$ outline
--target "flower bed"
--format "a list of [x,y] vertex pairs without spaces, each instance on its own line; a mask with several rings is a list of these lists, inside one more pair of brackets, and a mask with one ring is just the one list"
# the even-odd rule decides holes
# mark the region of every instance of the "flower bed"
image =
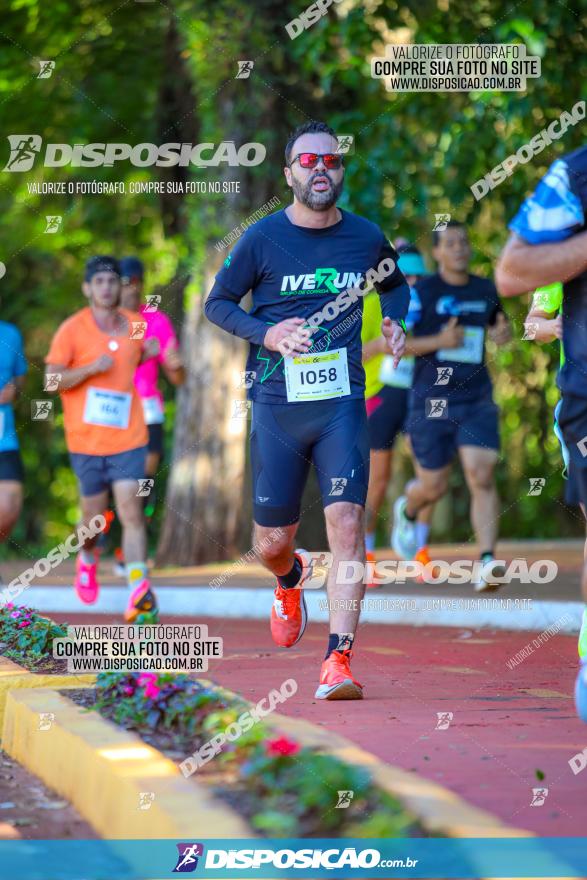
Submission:
[[[330,836],[353,837],[393,837],[420,836],[425,833],[397,799],[374,785],[367,771],[350,765],[332,756],[300,745],[293,740],[279,735],[264,722],[258,722],[234,741],[228,742],[218,756],[197,769],[197,781],[210,786],[214,794],[227,801],[244,816],[257,833],[270,837],[311,837]],[[245,701],[227,695],[220,689],[182,675],[146,673],[101,673],[94,691],[66,691],[68,697],[127,729],[135,731],[146,741],[179,763],[236,721],[250,707]],[[353,792],[345,808],[337,807],[340,792]]]
[[15,605],[8,603],[0,611],[0,653],[32,672],[43,673],[66,673],[67,667],[66,661],[52,658],[53,639],[65,637],[67,624],[57,624],[28,607]]

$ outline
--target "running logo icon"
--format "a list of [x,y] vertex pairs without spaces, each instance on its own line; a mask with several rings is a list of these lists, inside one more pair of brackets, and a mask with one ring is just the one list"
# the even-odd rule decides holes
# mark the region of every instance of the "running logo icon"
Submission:
[[243,387],[246,389],[250,389],[254,384],[256,377],[256,371],[241,371],[241,376],[239,384],[237,387]]
[[150,478],[145,478],[138,480],[139,488],[136,494],[136,497],[145,497],[149,495],[154,485],[154,479]]
[[448,385],[450,379],[453,373],[453,367],[437,367],[437,378],[434,384],[437,385]]
[[548,795],[549,789],[547,788],[532,788],[533,795],[530,806],[534,807],[538,807],[544,805],[545,800]]
[[529,322],[524,324],[524,332],[522,340],[535,340],[538,329],[538,323]]
[[354,136],[352,135],[346,134],[337,136],[338,145],[337,148],[336,153],[346,155],[352,155],[354,152]]
[[538,478],[529,478],[530,487],[527,496],[538,496],[541,494],[546,482],[545,478],[540,477]]
[[444,231],[447,227],[451,219],[451,213],[435,213],[435,222],[433,227],[433,231]]
[[59,231],[62,221],[62,215],[50,215],[46,217],[46,226],[44,232],[46,234],[53,234]]
[[31,414],[32,420],[49,420],[52,415],[53,407],[53,400],[31,400]]
[[155,797],[155,792],[139,792],[139,804],[138,808],[142,810],[146,810],[150,809]]
[[37,78],[50,78],[55,68],[55,61],[43,61],[39,60],[40,70]]
[[453,712],[437,712],[437,723],[435,729],[438,730],[444,730],[448,729],[453,718]]
[[354,790],[349,790],[347,791],[338,791],[338,801],[336,805],[336,809],[343,809],[349,807],[354,796]]
[[144,338],[147,328],[147,322],[131,322],[131,328],[130,339],[135,340],[139,340]]
[[161,295],[154,295],[147,296],[147,299],[144,308],[144,313],[151,313],[156,312],[161,301]]
[[331,489],[329,493],[330,496],[339,496],[343,494],[348,482],[348,478],[339,477],[337,478],[331,478]]
[[245,61],[238,61],[239,68],[235,78],[240,79],[247,79],[249,78],[254,66],[254,61],[243,60]]
[[62,373],[46,373],[44,381],[44,390],[48,392],[57,391],[62,377]]
[[45,731],[51,729],[52,724],[55,719],[55,713],[44,713],[39,713],[39,724],[38,731]]
[[447,418],[447,399],[426,399],[426,416],[429,418]]
[[176,845],[179,853],[176,865],[172,872],[183,873],[194,872],[197,866],[199,858],[203,856],[204,845],[200,843],[178,843]]
[[28,134],[24,135],[9,135],[8,137],[11,153],[6,165],[3,170],[13,172],[23,172],[31,169],[42,145],[42,138],[38,135]]
[[247,419],[248,413],[251,406],[251,401],[247,400],[233,400],[233,412],[232,419]]

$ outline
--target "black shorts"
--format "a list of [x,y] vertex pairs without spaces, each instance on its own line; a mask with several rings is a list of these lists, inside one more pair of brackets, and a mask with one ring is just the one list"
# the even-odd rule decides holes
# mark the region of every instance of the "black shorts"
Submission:
[[572,507],[578,507],[581,502],[579,480],[577,473],[578,469],[570,462],[567,478],[564,482],[564,501],[567,506]]
[[317,474],[324,506],[343,501],[365,505],[369,476],[369,437],[364,399],[337,399],[333,400],[283,404],[253,403],[250,441],[251,447],[252,484],[254,519],[257,524],[264,526],[286,526],[297,522],[300,517],[301,501],[310,466],[313,462]]
[[117,454],[103,456],[78,453],[70,453],[71,465],[79,481],[81,495],[85,497],[98,494],[106,490],[119,481],[136,480],[137,482],[145,478],[145,468],[147,447],[143,446]]
[[[490,395],[477,400],[453,403],[449,399],[441,417],[434,417],[427,415],[423,400],[412,401],[407,423],[407,430],[409,434],[414,455],[422,468],[434,470],[443,468],[452,461],[458,448],[465,446],[474,446],[499,451],[499,412]],[[443,398],[439,392],[438,397]]]
[[161,462],[163,458],[164,444],[164,428],[163,423],[147,424],[148,434],[148,452],[158,454]]
[[576,483],[577,499],[587,507],[587,399],[565,393],[562,398],[562,403],[558,412],[558,421],[570,459],[569,471]]
[[408,389],[385,385],[381,390],[366,400],[371,450],[386,450],[391,449],[398,434],[404,429],[407,414],[409,391]]
[[8,451],[0,452],[0,481],[9,481],[24,482],[24,471],[19,450],[10,450]]

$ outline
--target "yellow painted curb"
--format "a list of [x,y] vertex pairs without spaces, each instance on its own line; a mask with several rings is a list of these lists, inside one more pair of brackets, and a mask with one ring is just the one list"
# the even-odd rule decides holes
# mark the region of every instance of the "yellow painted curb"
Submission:
[[[531,832],[506,825],[499,817],[470,804],[449,789],[413,773],[405,771],[388,764],[344,737],[326,728],[301,719],[296,719],[274,712],[264,720],[267,726],[287,734],[294,738],[303,746],[318,749],[352,765],[365,768],[370,772],[373,783],[397,798],[419,821],[429,833],[458,838],[513,837],[536,837]],[[211,686],[218,688],[229,698],[243,698],[228,689],[206,681]]]
[[59,690],[71,687],[82,687],[94,684],[97,676],[90,674],[62,674],[34,673],[27,670],[16,663],[5,657],[0,657],[0,732],[3,727],[6,702],[7,695],[9,691],[18,689],[43,688],[51,687]]
[[[131,733],[104,719],[97,712],[87,712],[52,689],[11,690],[7,695],[3,732],[3,747],[7,753],[58,793],[71,802],[99,834],[108,839],[191,839],[207,829],[215,836],[229,838],[251,838],[256,836],[245,821],[193,779],[187,781],[174,763]],[[54,719],[49,730],[39,730],[39,713],[54,713]],[[151,803],[149,809],[139,809],[140,794],[146,792]]]
[[344,737],[306,721],[272,713],[270,720],[270,725],[288,733],[304,746],[318,748],[352,765],[366,768],[371,774],[374,784],[398,798],[412,814],[416,816],[428,832],[457,838],[514,837],[535,837],[531,832],[506,825],[495,815],[470,804],[448,789],[411,772],[405,771],[386,763]]

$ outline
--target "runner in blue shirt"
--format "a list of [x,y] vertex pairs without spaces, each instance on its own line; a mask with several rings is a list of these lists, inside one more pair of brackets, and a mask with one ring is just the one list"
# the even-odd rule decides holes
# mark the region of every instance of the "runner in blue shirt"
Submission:
[[[563,281],[562,323],[562,338],[565,360],[558,375],[558,383],[562,396],[558,420],[578,486],[580,501],[584,511],[587,507],[587,145],[553,163],[532,194],[526,199],[510,224],[511,236],[502,253],[495,277],[503,296],[513,296],[532,291],[537,287]],[[587,608],[586,604],[579,640],[580,667],[575,688],[575,697],[578,714],[587,723]],[[582,574],[582,593],[587,604],[587,557]]]
[[[376,224],[336,207],[344,179],[343,157],[333,130],[324,123],[310,122],[296,129],[286,145],[284,175],[293,192],[293,204],[249,227],[225,262],[204,307],[208,318],[229,332],[251,342],[246,371],[251,378],[249,396],[252,402],[251,451],[255,541],[261,560],[278,579],[270,621],[273,640],[282,647],[296,644],[305,629],[307,616],[302,587],[312,573],[309,555],[293,548],[301,512],[301,500],[310,465],[314,464],[320,484],[332,561],[327,582],[330,607],[330,636],[316,697],[320,699],[361,699],[362,687],[351,674],[350,659],[364,588],[364,511],[369,469],[369,441],[364,396],[361,336],[362,296],[373,284],[380,294],[384,335],[397,366],[404,349],[409,288],[395,261],[398,256]],[[352,584],[336,582],[340,561],[361,563],[359,576]],[[247,314],[239,303],[252,289],[252,309]]]
[[0,543],[7,540],[18,519],[22,508],[24,475],[14,417],[13,404],[24,382],[24,377],[28,368],[23,349],[22,337],[18,329],[11,323],[0,321]]

